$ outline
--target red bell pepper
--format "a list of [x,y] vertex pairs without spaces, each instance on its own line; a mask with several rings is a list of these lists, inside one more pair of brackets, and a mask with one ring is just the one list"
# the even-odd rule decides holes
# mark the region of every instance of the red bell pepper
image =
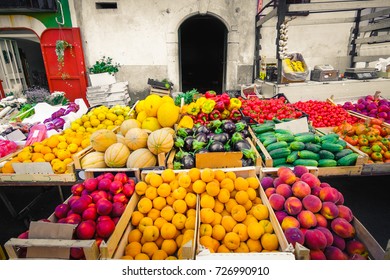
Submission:
[[216,92],[212,90],[209,91],[208,90],[205,94],[205,97],[209,99],[210,98],[215,98],[216,96]]
[[199,113],[197,116],[197,120],[202,120],[203,122],[207,122],[209,117],[208,114],[201,112],[203,113]]
[[220,100],[223,101],[224,105],[227,107],[229,106],[230,102],[230,96],[226,93],[224,93],[220,95]]
[[233,109],[230,114],[230,119],[233,121],[237,121],[241,120],[242,116],[239,110],[237,109]]
[[210,119],[213,120],[221,119],[221,112],[218,110],[217,109],[213,110],[210,114]]
[[225,105],[223,101],[222,100],[218,100],[220,101],[217,101],[214,107],[214,109],[218,110],[219,112],[223,112],[224,108],[225,110]]

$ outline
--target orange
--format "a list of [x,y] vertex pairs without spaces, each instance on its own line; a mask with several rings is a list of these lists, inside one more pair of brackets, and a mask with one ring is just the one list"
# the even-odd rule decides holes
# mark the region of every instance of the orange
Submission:
[[188,188],[192,182],[191,179],[191,177],[187,174],[183,174],[179,177],[178,182],[180,187]]
[[247,226],[248,236],[252,239],[256,240],[260,238],[264,233],[264,228],[261,224],[257,223],[252,223]]
[[159,250],[157,245],[153,242],[145,242],[142,246],[141,252],[147,254],[149,258],[151,258],[155,252]]
[[63,160],[67,158],[71,158],[71,153],[67,150],[61,150],[63,149],[57,151],[57,157],[61,160]]
[[125,248],[125,255],[126,255],[130,256],[134,258],[137,254],[141,253],[142,245],[138,242],[130,242]]
[[187,217],[181,213],[176,213],[173,217],[171,222],[175,225],[175,227],[179,230],[183,229],[185,226],[185,224]]
[[131,230],[128,236],[128,241],[129,243],[134,242],[140,242],[141,238],[142,238],[142,234],[139,229],[134,229],[132,230]]
[[43,158],[44,156],[42,153],[34,152],[31,157],[31,159],[33,162],[37,160],[39,158]]
[[257,189],[260,185],[259,180],[255,177],[250,177],[246,178],[246,179],[248,183],[248,187],[253,189]]
[[229,178],[226,178],[221,181],[220,186],[221,188],[226,189],[230,192],[234,190],[234,182],[233,180]]
[[249,199],[249,196],[247,192],[243,190],[241,190],[236,193],[235,198],[238,204],[245,205]]
[[154,208],[153,208],[147,213],[147,217],[150,217],[154,222],[159,216],[160,218],[160,211]]
[[172,192],[172,196],[176,199],[184,199],[187,193],[187,192],[186,188],[179,186],[181,187],[179,187]]
[[195,181],[200,179],[200,175],[201,173],[199,169],[197,168],[192,168],[188,171],[188,175],[190,176],[192,182],[196,182]]
[[214,218],[215,218],[214,211],[210,208],[202,208],[200,211],[200,218],[202,223],[209,223],[213,222]]
[[214,197],[218,195],[220,190],[219,183],[217,182],[212,181],[208,183],[207,183],[206,187],[206,191],[210,196]]
[[213,170],[209,168],[206,168],[201,171],[201,179],[205,182],[207,183],[212,181],[214,178],[214,172]]
[[157,188],[158,187],[163,183],[163,180],[161,176],[157,174],[153,173],[150,174],[152,174],[150,178],[150,185]]
[[63,150],[67,149],[68,145],[66,141],[62,142],[59,142],[56,147],[59,149],[63,149]]
[[166,252],[168,256],[171,256],[175,254],[177,250],[177,245],[175,240],[173,239],[166,239],[162,242],[161,249],[162,250]]
[[260,240],[247,239],[246,243],[249,249],[249,252],[261,252],[262,250],[262,246]]
[[171,192],[171,187],[170,185],[166,183],[164,183],[160,184],[157,188],[157,194],[162,197],[168,197]]
[[139,211],[144,214],[149,212],[152,208],[152,202],[149,198],[145,197],[144,197],[140,199],[137,205]]
[[207,194],[202,195],[200,200],[200,204],[202,208],[209,208],[213,209],[215,205],[215,201],[213,197],[206,193]]
[[266,219],[268,219],[269,215],[268,207],[263,204],[258,204],[254,206],[253,206],[251,210],[252,215],[259,221]]
[[221,170],[215,170],[214,173],[215,177],[214,175],[215,179],[219,182],[222,182],[223,179],[225,179],[225,172]]
[[151,200],[155,199],[158,195],[157,192],[157,188],[150,186],[146,189],[145,193],[145,197]]
[[172,206],[173,206],[174,211],[178,213],[184,214],[187,210],[187,205],[185,201],[181,199],[177,199],[179,200],[175,200],[175,201]]
[[241,241],[239,247],[233,251],[236,253],[249,253],[249,248],[246,243]]
[[163,180],[164,183],[168,183],[172,182],[175,178],[175,174],[173,170],[171,169],[165,169],[161,174],[161,176]]
[[168,205],[166,206],[165,207],[161,209],[160,216],[166,220],[169,221],[171,221],[175,213],[175,212],[171,206]]
[[228,249],[233,250],[237,249],[239,247],[240,243],[240,238],[236,233],[232,232],[228,232],[225,236],[223,240],[223,243]]
[[184,199],[189,209],[190,208],[195,208],[197,200],[197,196],[193,193],[187,193]]
[[266,233],[265,232],[261,238],[261,244],[263,248],[263,250],[274,251],[272,250],[277,250],[279,246],[278,239],[276,235],[277,234]]
[[246,213],[246,209],[241,205],[236,205],[232,208],[231,213],[231,215],[235,221],[240,222],[244,221],[247,215]]
[[217,240],[220,241],[224,239],[226,233],[225,229],[222,225],[218,225],[218,224],[214,226],[213,225],[212,233],[212,237]]
[[57,145],[61,142],[58,139],[58,137],[55,137],[55,135],[52,136],[47,139],[46,145],[50,147],[50,148],[54,148],[58,146]]
[[240,238],[240,241],[246,241],[249,237],[247,231],[247,227],[246,225],[242,223],[239,223],[235,225],[232,231],[233,232],[237,234]]
[[221,188],[219,192],[217,197],[220,202],[223,203],[227,203],[229,201],[230,197],[230,193],[228,189],[224,188]]
[[138,195],[142,195],[146,193],[145,192],[148,186],[147,185],[144,181],[140,181],[136,184],[135,189],[135,190]]
[[193,184],[192,188],[195,193],[199,194],[203,193],[206,189],[206,183],[202,180],[196,180]]
[[221,225],[225,228],[226,232],[231,232],[237,223],[233,218],[232,216],[222,216]]
[[234,185],[236,190],[238,191],[242,190],[246,191],[247,190],[249,185],[247,180],[242,177],[237,177],[234,181]]
[[160,231],[161,236],[165,239],[173,239],[175,237],[177,230],[174,224],[167,222],[168,223],[164,223],[161,228]]
[[199,232],[200,236],[212,236],[213,227],[209,224],[201,224],[199,228]]
[[139,222],[144,218],[144,214],[139,211],[135,211],[132,213],[131,220],[131,224],[135,226],[138,226]]
[[166,199],[163,197],[159,196],[155,198],[154,198],[152,202],[153,203],[153,207],[158,210],[162,210],[166,205]]

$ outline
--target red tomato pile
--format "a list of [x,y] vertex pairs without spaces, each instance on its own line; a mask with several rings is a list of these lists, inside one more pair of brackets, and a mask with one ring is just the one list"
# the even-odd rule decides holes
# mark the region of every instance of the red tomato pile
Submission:
[[280,120],[288,118],[295,119],[300,118],[303,114],[302,112],[295,109],[290,103],[286,103],[286,99],[283,97],[272,99],[260,99],[256,97],[252,97],[248,99],[239,98],[242,103],[241,110],[244,115],[250,117],[259,123],[262,123],[266,120],[271,120],[275,118]]
[[351,124],[356,123],[359,119],[348,114],[348,112],[339,105],[336,106],[325,101],[308,100],[304,102],[300,101],[293,104],[294,107],[309,115],[309,121],[312,121],[312,125],[315,127],[332,127],[337,126],[341,124],[346,121]]

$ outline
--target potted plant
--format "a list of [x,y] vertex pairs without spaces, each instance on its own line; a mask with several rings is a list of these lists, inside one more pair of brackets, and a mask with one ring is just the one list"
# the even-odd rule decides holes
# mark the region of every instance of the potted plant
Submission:
[[115,73],[117,73],[118,72],[121,65],[118,63],[112,61],[114,60],[110,57],[103,56],[102,58],[95,62],[93,66],[89,68],[89,75],[91,86],[99,86],[103,85],[112,84],[116,82]]

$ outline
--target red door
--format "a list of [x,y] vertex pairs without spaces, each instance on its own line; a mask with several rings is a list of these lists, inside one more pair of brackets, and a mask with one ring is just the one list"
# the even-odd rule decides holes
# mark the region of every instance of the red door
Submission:
[[[86,98],[87,79],[81,37],[79,28],[62,28],[60,29],[46,29],[41,36],[41,46],[48,82],[50,92],[59,91],[65,92],[65,95],[71,102],[78,98],[83,98],[87,105],[88,105]],[[56,42],[59,40],[64,40],[72,46],[65,48],[63,63],[59,63],[56,51]]]

